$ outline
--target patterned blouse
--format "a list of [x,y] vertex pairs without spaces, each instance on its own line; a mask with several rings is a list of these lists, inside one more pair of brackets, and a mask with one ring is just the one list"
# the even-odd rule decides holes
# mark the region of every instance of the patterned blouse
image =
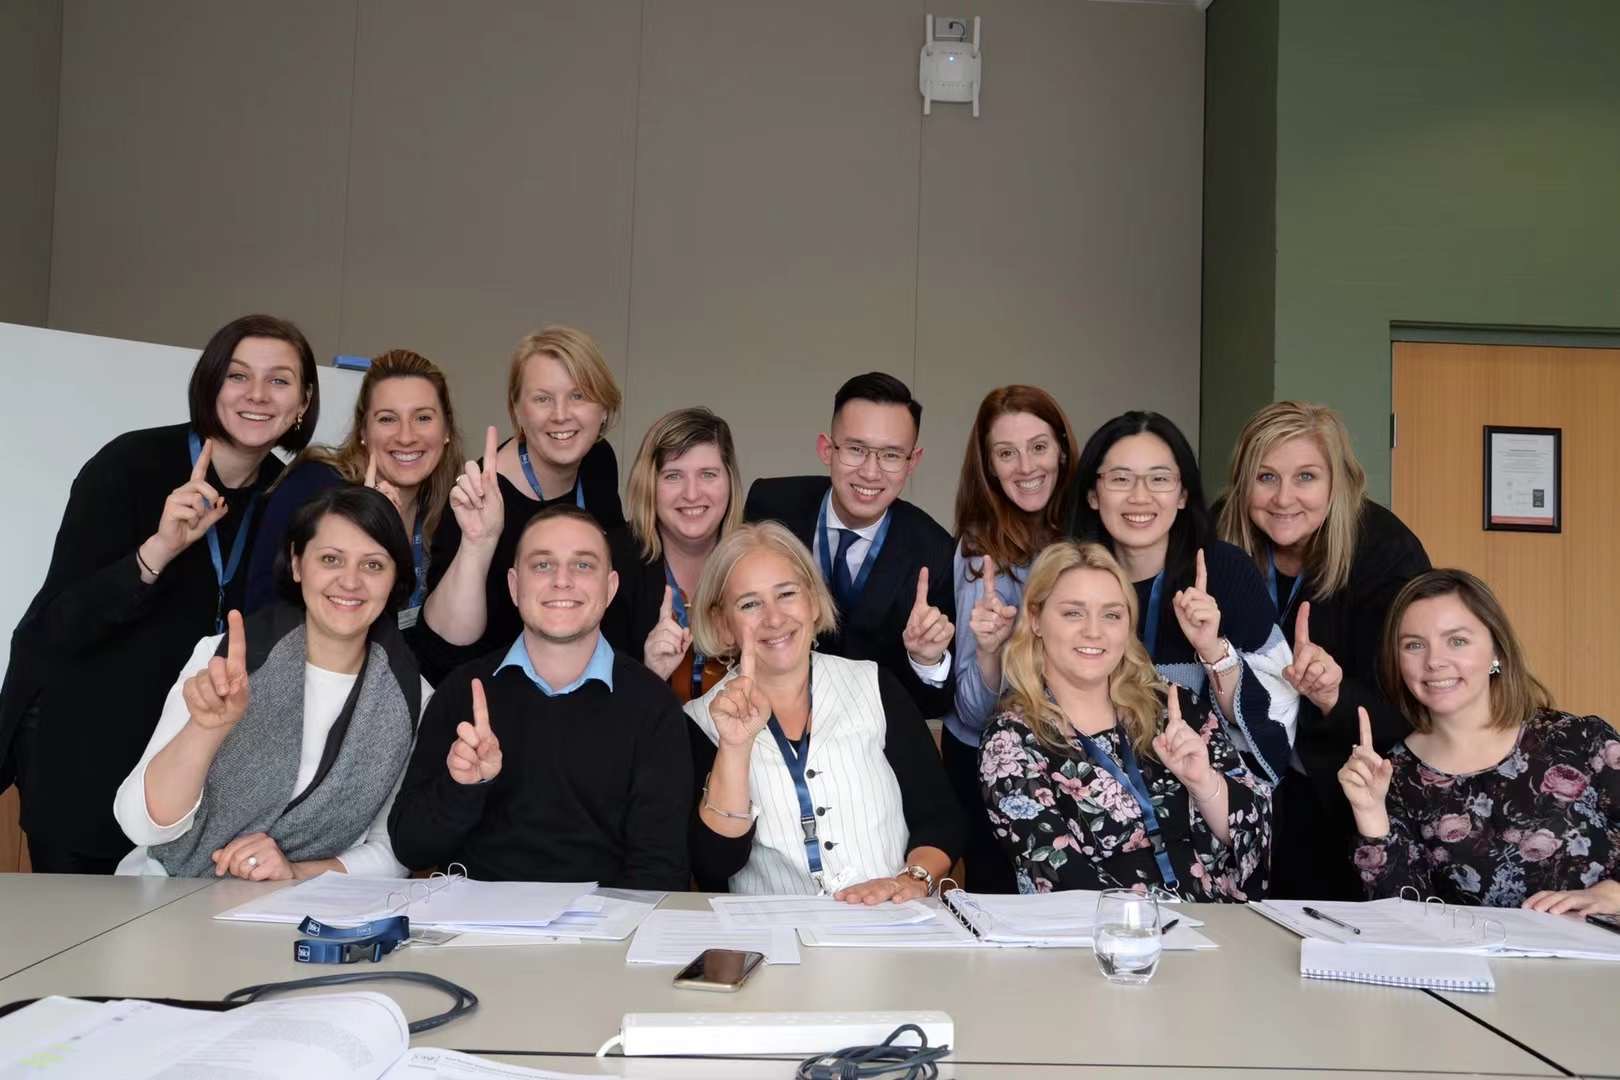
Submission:
[[[1012,857],[1020,892],[1160,886],[1162,881],[1138,803],[1125,786],[1090,761],[1080,740],[1072,741],[1073,755],[1056,755],[1040,742],[1020,711],[1013,708],[994,717],[985,729],[980,752],[981,790],[995,835]],[[1217,714],[1186,690],[1178,687],[1183,714],[1209,745],[1212,766],[1227,775],[1230,843],[1218,842],[1178,779],[1151,755],[1137,755],[1143,779],[1148,786],[1181,894],[1189,900],[1241,901],[1265,895],[1271,837],[1271,788],[1244,767],[1238,753],[1222,733]],[[1119,763],[1122,732],[1118,726],[1092,738]],[[1162,731],[1167,715],[1161,712],[1159,726]]]
[[1369,897],[1396,896],[1405,885],[1453,904],[1514,907],[1539,890],[1578,890],[1620,875],[1620,735],[1600,718],[1543,710],[1523,725],[1513,750],[1495,767],[1463,775],[1447,774],[1422,763],[1403,741],[1390,750],[1393,774],[1386,804],[1392,829],[1383,839],[1361,839],[1353,857]]

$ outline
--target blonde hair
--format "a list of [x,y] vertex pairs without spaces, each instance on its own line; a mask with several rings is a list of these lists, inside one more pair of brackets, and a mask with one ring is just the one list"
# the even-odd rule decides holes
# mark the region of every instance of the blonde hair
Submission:
[[439,368],[420,354],[406,349],[393,349],[376,356],[363,376],[356,401],[350,430],[344,442],[336,447],[310,446],[300,459],[316,461],[332,467],[346,482],[364,483],[371,453],[362,440],[375,386],[386,380],[397,378],[421,378],[433,385],[443,417],[447,439],[438,465],[420,487],[417,503],[425,544],[430,541],[447,505],[449,496],[463,465],[463,449],[452,406],[446,378]]
[[1062,577],[1071,571],[1086,569],[1108,572],[1118,583],[1127,608],[1129,625],[1124,654],[1109,680],[1109,693],[1127,737],[1138,754],[1153,757],[1152,741],[1157,732],[1161,706],[1159,695],[1160,679],[1150,657],[1136,633],[1138,614],[1135,590],[1114,558],[1103,545],[1069,540],[1052,544],[1040,553],[1030,568],[1017,624],[1003,652],[1003,669],[1008,687],[1004,700],[1019,710],[1041,743],[1056,754],[1074,755],[1068,723],[1047,692],[1042,638],[1034,630],[1043,608]]
[[814,565],[813,557],[800,540],[778,521],[739,525],[727,534],[706,561],[691,611],[691,627],[697,648],[707,656],[730,657],[738,651],[735,645],[726,641],[721,626],[724,591],[731,574],[743,557],[758,551],[774,552],[788,560],[801,584],[807,589],[817,610],[813,631],[817,636],[837,630],[837,613],[829,589]]
[[1524,722],[1536,712],[1554,707],[1552,695],[1530,670],[1525,653],[1499,601],[1484,582],[1465,570],[1440,568],[1427,571],[1410,580],[1395,597],[1387,616],[1379,659],[1379,674],[1386,696],[1395,703],[1415,731],[1426,734],[1433,726],[1428,710],[1417,701],[1401,675],[1399,658],[1401,621],[1411,605],[1419,601],[1454,594],[1472,614],[1483,623],[1491,637],[1501,671],[1489,681],[1492,728],[1505,730]]
[[1249,497],[1265,456],[1282,443],[1301,436],[1313,438],[1327,460],[1331,488],[1325,519],[1306,544],[1302,562],[1312,581],[1312,598],[1322,601],[1345,587],[1349,579],[1367,487],[1365,473],[1353,451],[1349,433],[1340,414],[1327,406],[1284,400],[1262,408],[1244,426],[1235,445],[1231,465],[1230,486],[1216,525],[1220,538],[1246,551],[1264,570],[1271,547],[1270,539],[1253,523],[1249,511]]
[[588,333],[568,326],[552,325],[522,338],[513,352],[509,370],[508,393],[508,411],[515,431],[521,432],[517,409],[527,362],[537,355],[549,356],[559,362],[587,399],[602,406],[605,412],[603,423],[596,437],[600,439],[615,420],[622,401],[622,394],[596,342]]
[[732,433],[726,421],[707,408],[693,407],[669,412],[655,421],[646,433],[629,471],[626,489],[627,516],[630,530],[638,541],[644,558],[650,562],[659,558],[662,552],[656,513],[656,490],[658,474],[670,460],[680,457],[697,446],[712,445],[716,447],[729,477],[728,504],[718,531],[722,538],[742,522],[743,496]]

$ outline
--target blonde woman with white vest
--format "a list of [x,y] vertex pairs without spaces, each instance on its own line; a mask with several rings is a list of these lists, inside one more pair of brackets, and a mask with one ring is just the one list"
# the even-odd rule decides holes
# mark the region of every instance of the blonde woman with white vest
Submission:
[[918,710],[898,680],[872,663],[812,653],[816,635],[833,629],[837,610],[804,545],[776,521],[742,526],[730,532],[708,559],[699,585],[692,630],[703,653],[738,660],[724,681],[684,707],[706,739],[694,739],[695,775],[702,783],[689,849],[698,887],[743,893],[828,894],[855,904],[911,899],[931,893],[960,852],[962,823],[930,734]]

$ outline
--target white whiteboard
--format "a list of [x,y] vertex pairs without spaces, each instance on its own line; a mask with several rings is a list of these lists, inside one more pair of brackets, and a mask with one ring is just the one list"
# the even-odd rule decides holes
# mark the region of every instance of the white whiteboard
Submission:
[[[186,398],[189,377],[201,350],[106,338],[0,322],[0,367],[5,391],[0,396],[0,461],[7,462],[4,499],[9,519],[0,536],[0,621],[6,647],[0,654],[0,678],[9,660],[10,636],[45,577],[71,483],[84,463],[112,438],[126,431],[184,422],[188,416]],[[325,366],[318,368],[322,409],[313,439],[332,444],[345,437],[363,374]]]

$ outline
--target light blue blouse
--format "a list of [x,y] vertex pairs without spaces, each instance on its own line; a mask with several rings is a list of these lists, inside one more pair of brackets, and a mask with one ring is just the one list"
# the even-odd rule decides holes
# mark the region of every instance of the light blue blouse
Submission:
[[[961,742],[973,747],[978,747],[982,732],[997,706],[1003,687],[987,688],[980,673],[977,660],[977,642],[970,625],[971,608],[983,597],[985,584],[978,574],[983,557],[964,558],[962,543],[958,541],[953,558],[953,576],[957,616],[954,649],[956,686],[954,711],[944,719],[946,730]],[[1023,564],[1011,567],[998,567],[995,582],[996,593],[1004,603],[1020,607],[1029,566]]]

